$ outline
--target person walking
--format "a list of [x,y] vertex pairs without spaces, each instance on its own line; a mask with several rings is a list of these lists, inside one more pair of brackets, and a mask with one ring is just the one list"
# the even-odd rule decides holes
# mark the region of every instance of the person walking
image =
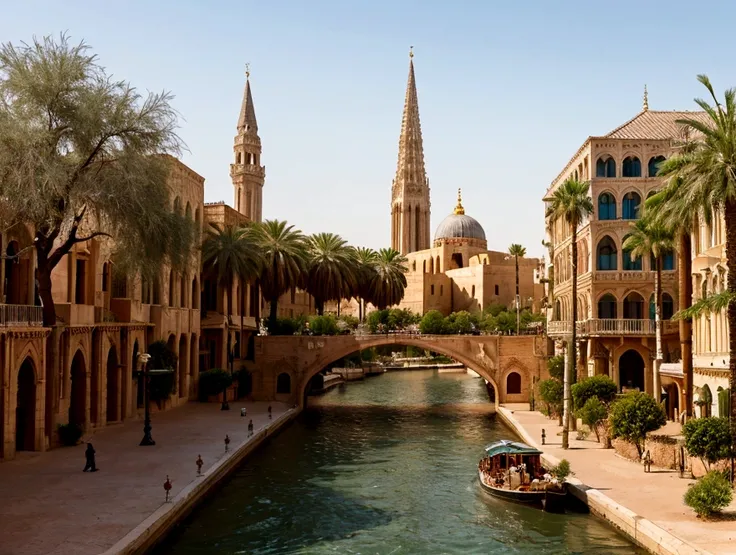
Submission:
[[87,447],[85,453],[86,460],[86,464],[83,471],[86,472],[90,471],[91,472],[95,472],[100,469],[96,468],[95,455],[96,452],[91,443],[87,442]]

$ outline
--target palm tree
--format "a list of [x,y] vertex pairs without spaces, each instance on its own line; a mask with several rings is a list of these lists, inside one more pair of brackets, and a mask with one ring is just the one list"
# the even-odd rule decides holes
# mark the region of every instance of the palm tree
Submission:
[[698,134],[691,151],[684,155],[677,176],[681,183],[681,191],[678,196],[680,201],[696,207],[704,214],[710,214],[713,210],[723,213],[726,233],[726,257],[729,270],[727,277],[727,289],[731,294],[727,309],[727,316],[729,325],[731,434],[733,442],[736,442],[736,89],[725,90],[723,104],[719,101],[707,76],[699,74],[698,79],[706,88],[714,105],[703,99],[695,99],[696,104],[706,113],[707,122],[685,117],[677,122]]
[[526,254],[526,250],[521,244],[511,244],[509,248],[509,254],[515,257],[515,262],[516,293],[515,299],[517,316],[517,335],[519,335],[520,327],[520,314],[521,304],[519,285],[519,257],[523,258]]
[[261,291],[265,300],[270,303],[269,325],[273,326],[277,317],[278,298],[290,289],[303,284],[307,261],[307,250],[304,236],[300,230],[295,230],[293,225],[288,225],[287,221],[267,220],[253,227],[255,239],[261,251],[264,261],[263,269],[260,276]]
[[356,288],[356,268],[353,249],[347,245],[347,242],[338,235],[331,233],[317,233],[307,238],[308,254],[308,263],[305,282],[307,291],[314,297],[316,309],[319,315],[323,314],[325,301],[335,300],[339,301],[343,298],[351,295]]
[[[257,276],[260,271],[263,261],[258,248],[248,228],[230,225],[222,226],[216,223],[210,222],[202,246],[202,260],[205,273],[215,279],[218,285],[226,291],[227,299],[226,319],[227,349],[229,365],[231,376],[233,372],[233,354],[231,350],[230,328],[233,304],[232,293],[234,283],[236,279],[249,281]],[[222,409],[227,410],[226,390],[224,390]]]
[[364,247],[358,247],[354,249],[354,258],[357,270],[357,277],[356,288],[353,295],[358,299],[359,319],[363,323],[366,302],[370,302],[370,293],[371,283],[375,274],[375,267],[378,257],[378,253],[372,249]]
[[369,297],[376,308],[381,310],[393,305],[399,304],[402,300],[407,283],[406,277],[407,267],[407,258],[397,251],[391,248],[378,250],[377,258],[374,267],[375,272],[370,283]]
[[571,408],[571,388],[575,375],[577,357],[576,353],[577,289],[577,237],[578,227],[593,212],[593,205],[589,193],[589,183],[578,181],[570,178],[563,182],[548,200],[549,204],[547,214],[551,220],[564,220],[569,226],[572,236],[571,242],[572,292],[571,338],[568,347],[568,361],[565,369],[563,401],[563,424],[562,447],[566,450],[569,446],[569,435],[570,421],[572,417]]
[[661,397],[661,389],[660,370],[663,359],[662,340],[662,268],[664,256],[671,253],[674,249],[674,234],[671,229],[653,221],[650,217],[645,216],[631,224],[632,230],[623,243],[623,249],[630,251],[630,255],[634,258],[650,257],[655,263],[655,322],[656,352],[654,364],[653,381],[654,398],[659,402]]

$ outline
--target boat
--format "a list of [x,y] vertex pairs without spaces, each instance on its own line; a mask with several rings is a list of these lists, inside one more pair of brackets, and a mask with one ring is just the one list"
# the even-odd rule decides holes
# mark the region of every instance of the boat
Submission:
[[541,464],[542,451],[521,442],[508,440],[501,440],[487,446],[485,450],[486,456],[479,462],[478,469],[479,479],[482,489],[489,494],[502,499],[540,507],[549,512],[564,512],[565,500],[567,492],[564,484],[551,477]]

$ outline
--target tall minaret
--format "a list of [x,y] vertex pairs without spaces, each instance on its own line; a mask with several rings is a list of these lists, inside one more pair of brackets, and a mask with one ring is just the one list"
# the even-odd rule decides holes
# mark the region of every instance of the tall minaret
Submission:
[[399,155],[396,175],[392,185],[391,219],[391,247],[404,254],[430,248],[430,197],[429,182],[425,170],[422,139],[413,61],[413,50],[410,50],[410,62],[408,79],[399,145]]
[[249,79],[250,72],[247,65],[246,84],[241,108],[237,126],[237,134],[234,139],[234,162],[229,169],[234,189],[234,203],[236,210],[243,214],[252,221],[258,222],[262,221],[262,191],[265,179],[265,166],[260,165],[262,151]]

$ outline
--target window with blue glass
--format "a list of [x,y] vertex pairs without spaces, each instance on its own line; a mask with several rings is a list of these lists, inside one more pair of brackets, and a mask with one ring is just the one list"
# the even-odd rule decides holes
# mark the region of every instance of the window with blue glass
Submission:
[[610,237],[606,236],[599,242],[597,250],[597,270],[617,270],[617,249],[615,243]]
[[622,205],[622,215],[623,219],[633,220],[638,219],[639,215],[638,213],[641,203],[641,196],[637,193],[632,191],[626,194],[624,197]]
[[631,292],[624,300],[624,319],[644,319],[644,300],[642,296],[635,292]]
[[609,193],[603,193],[599,196],[598,203],[598,216],[599,220],[616,220],[616,199]]
[[[666,271],[671,271],[675,269],[675,256],[673,252],[666,253],[662,257],[662,266],[661,270]],[[656,270],[656,260],[654,256],[651,256],[650,263],[651,270],[654,271]]]
[[[663,320],[669,320],[673,317],[674,313],[674,302],[672,297],[667,293],[662,293],[662,312],[661,316]],[[649,313],[649,318],[653,320],[655,319],[656,312],[655,311],[655,296],[652,294],[650,298]]]
[[638,157],[632,156],[625,158],[623,162],[622,169],[622,173],[623,177],[641,177],[641,163]]
[[[623,270],[634,271],[642,271],[642,258],[638,257],[634,258],[631,254],[631,251],[624,249],[622,259],[623,266]],[[624,244],[626,240],[626,236],[624,242]]]
[[665,157],[660,155],[655,157],[650,158],[648,165],[648,177],[655,177],[659,170],[661,163],[665,161]]
[[611,178],[616,177],[616,164],[613,158],[609,157],[602,157],[597,160],[596,167],[596,177],[606,177]]
[[598,302],[598,319],[617,319],[617,299],[611,294],[609,293],[602,296]]

